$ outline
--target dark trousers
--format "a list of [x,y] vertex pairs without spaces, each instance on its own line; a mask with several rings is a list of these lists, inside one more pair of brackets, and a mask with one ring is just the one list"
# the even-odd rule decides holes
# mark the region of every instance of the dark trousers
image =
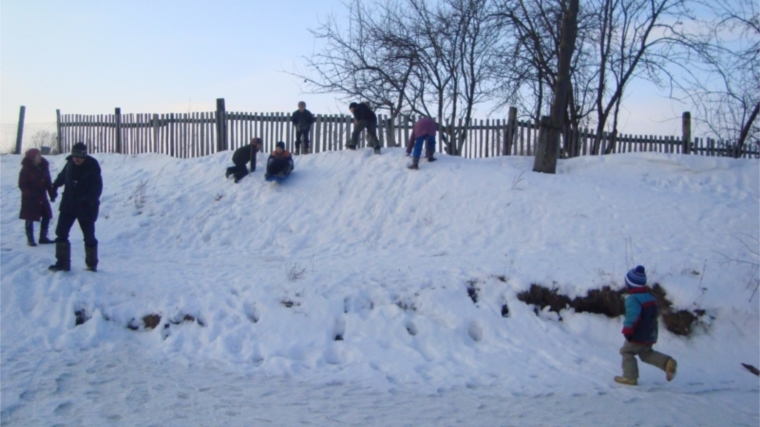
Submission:
[[[33,233],[34,231],[34,221],[29,220],[25,220],[25,228],[28,234],[29,233]],[[49,223],[51,219],[52,218],[42,217],[41,220],[41,230],[45,230],[45,233],[49,227]]]
[[304,151],[308,150],[309,144],[310,143],[309,138],[310,130],[308,129],[306,130],[298,130],[296,133],[296,139],[295,144],[297,152],[301,153],[300,152],[300,148],[302,142]]
[[76,215],[68,213],[60,212],[56,229],[56,242],[68,242],[69,234],[70,230],[74,223],[77,219],[84,238],[85,246],[95,247],[99,243],[95,237],[95,221],[91,221],[83,220]]
[[273,159],[268,162],[267,169],[267,174],[271,176],[280,174],[281,173],[286,174],[290,173],[290,161],[287,159]]
[[356,147],[358,143],[359,136],[365,128],[367,132],[368,145],[373,148],[380,147],[379,140],[376,132],[378,123],[364,120],[360,120],[356,124],[352,133],[352,137],[351,141],[353,146]]
[[241,164],[243,165],[237,165],[230,167],[227,168],[227,172],[235,177],[236,182],[237,181],[248,175],[248,170],[245,164]]

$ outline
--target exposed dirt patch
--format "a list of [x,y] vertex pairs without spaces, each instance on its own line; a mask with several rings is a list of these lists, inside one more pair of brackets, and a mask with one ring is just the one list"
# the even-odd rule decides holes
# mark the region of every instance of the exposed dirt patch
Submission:
[[75,326],[81,325],[85,323],[86,321],[90,319],[90,315],[87,313],[85,309],[79,309],[74,312],[75,318]]
[[151,314],[147,315],[142,318],[143,324],[145,329],[153,329],[160,324],[161,318],[161,316],[157,314]]
[[467,282],[467,291],[468,295],[474,303],[478,302],[479,297],[478,293],[480,289],[477,286],[477,282],[473,280]]
[[667,298],[667,294],[665,290],[659,283],[655,283],[652,287],[651,293],[656,299],[660,309],[660,313],[667,330],[677,335],[686,336],[690,335],[696,322],[701,316],[705,315],[705,310],[697,309],[692,312],[687,310],[674,310],[671,303]]
[[557,288],[552,289],[536,284],[531,284],[529,290],[518,293],[517,298],[527,304],[534,306],[534,310],[537,314],[546,307],[550,307],[550,311],[553,311],[559,314],[562,309],[566,309],[570,303],[570,299],[566,296],[559,293]]
[[589,290],[585,297],[576,297],[570,304],[576,312],[587,312],[606,315],[613,318],[625,314],[625,304],[622,290],[613,290],[610,286],[605,286],[598,290]]
[[[572,300],[565,295],[561,294],[557,288],[549,288],[536,284],[532,284],[529,290],[518,293],[517,298],[527,304],[533,305],[536,314],[548,306],[553,311],[560,315],[559,319],[563,320],[559,311],[572,307],[576,313],[587,312],[605,315],[611,318],[616,318],[625,314],[625,289],[613,289],[609,286],[605,286],[600,289],[590,289],[585,297],[577,297]],[[663,323],[667,330],[677,335],[688,336],[692,333],[694,326],[706,313],[703,309],[687,310],[675,310],[672,303],[667,297],[667,291],[657,282],[651,289],[651,293],[657,301]]]
[[507,304],[505,303],[504,303],[501,308],[501,313],[502,317],[509,317],[509,309]]

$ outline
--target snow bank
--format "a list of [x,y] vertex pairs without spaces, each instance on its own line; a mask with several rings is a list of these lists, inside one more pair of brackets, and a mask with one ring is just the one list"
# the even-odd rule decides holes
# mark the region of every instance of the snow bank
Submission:
[[[299,378],[315,382],[368,381],[374,384],[416,384],[429,391],[464,386],[498,386],[517,393],[608,389],[612,376],[618,374],[621,320],[564,311],[561,323],[553,313],[538,313],[515,298],[534,282],[576,296],[605,285],[621,287],[626,270],[638,264],[646,265],[650,283],[661,283],[678,309],[706,309],[705,322],[691,338],[677,337],[661,329],[659,349],[679,359],[679,378],[667,387],[686,392],[714,389],[719,382],[736,390],[758,391],[757,380],[740,369],[739,362],[758,363],[758,299],[749,283],[757,280],[760,187],[757,161],[646,153],[560,160],[557,176],[532,173],[532,158],[510,157],[470,160],[441,155],[436,163],[421,162],[420,171],[407,171],[403,149],[386,149],[380,157],[367,150],[299,156],[291,179],[283,185],[263,181],[265,155],[260,157],[257,171],[236,185],[222,177],[231,153],[184,160],[155,155],[95,154],[103,169],[104,191],[97,229],[101,262],[97,273],[85,272],[81,233],[72,230],[72,272],[52,274],[45,268],[54,261],[52,246],[25,247],[16,185],[20,156],[2,155],[2,362],[6,372],[22,354],[57,352],[61,354],[137,344],[149,360],[187,365],[215,361],[239,372]],[[643,366],[641,383],[664,385],[664,374]],[[146,331],[140,320],[151,313],[161,315],[159,327]],[[63,167],[64,156],[50,156],[53,174]],[[75,327],[75,310],[88,313],[88,322]],[[477,289],[477,303],[468,294],[468,287]],[[4,396],[3,407],[14,404]]]

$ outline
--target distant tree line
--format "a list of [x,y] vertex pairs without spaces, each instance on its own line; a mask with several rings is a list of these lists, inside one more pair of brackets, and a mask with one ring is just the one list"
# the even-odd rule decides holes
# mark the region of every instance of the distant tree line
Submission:
[[[469,122],[476,108],[485,103],[501,108],[514,105],[538,123],[542,116],[561,116],[557,130],[565,135],[589,126],[596,130],[591,153],[600,154],[604,132],[617,135],[619,114],[630,82],[643,78],[693,106],[695,120],[702,121],[715,136],[740,146],[760,138],[757,116],[760,105],[760,63],[760,23],[757,0],[553,0],[349,0],[347,21],[332,16],[311,31],[322,47],[305,61],[305,70],[292,73],[303,79],[314,93],[337,93],[347,100],[364,100],[395,118],[403,114],[424,114],[446,123]],[[563,38],[562,23],[569,10],[573,10],[572,30],[563,33],[575,39],[569,52],[568,87],[561,98],[555,99]],[[449,154],[459,155],[467,135],[466,127],[441,128],[440,137]],[[578,152],[571,147],[562,147],[565,153]]]

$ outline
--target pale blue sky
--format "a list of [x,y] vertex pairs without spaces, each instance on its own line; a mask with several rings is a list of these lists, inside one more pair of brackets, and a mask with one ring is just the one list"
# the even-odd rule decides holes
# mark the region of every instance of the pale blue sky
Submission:
[[[26,105],[27,122],[53,122],[56,108],[64,113],[108,114],[120,106],[123,113],[163,113],[214,110],[216,98],[225,98],[227,111],[268,112],[287,112],[295,110],[298,100],[305,100],[311,112],[326,114],[348,113],[345,103],[330,95],[304,94],[299,80],[285,73],[303,67],[303,56],[308,56],[318,48],[307,28],[315,28],[331,14],[343,16],[346,8],[339,0],[301,1],[244,0],[1,0],[0,5],[0,123],[16,122],[20,105]],[[680,120],[667,120],[680,115],[682,108],[666,100],[645,83],[630,90],[620,119],[624,132],[640,134],[680,134]],[[484,119],[488,111],[483,108],[477,114]]]

